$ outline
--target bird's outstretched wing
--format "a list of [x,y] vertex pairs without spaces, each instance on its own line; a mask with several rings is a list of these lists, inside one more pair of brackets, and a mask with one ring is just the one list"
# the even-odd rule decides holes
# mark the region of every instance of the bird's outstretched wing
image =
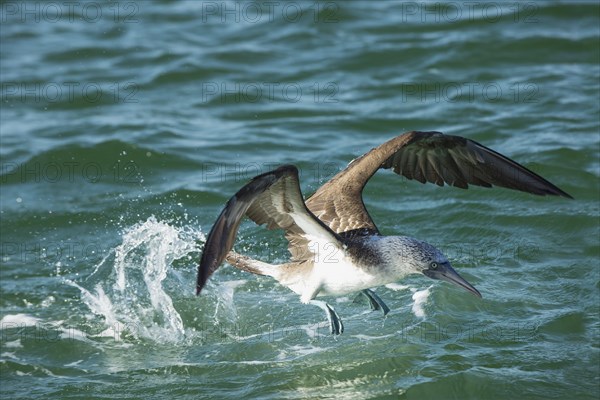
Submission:
[[298,170],[294,165],[284,165],[272,171],[257,176],[244,186],[229,200],[213,226],[206,240],[198,269],[197,288],[197,295],[201,291],[211,274],[215,272],[233,246],[241,220],[246,215],[259,225],[266,224],[268,229],[280,228],[284,230],[289,243],[289,249],[292,254],[292,261],[300,262],[311,258],[321,245],[332,243],[341,249],[342,244],[338,236],[312,214],[305,205],[299,185]]
[[396,173],[410,179],[414,179],[423,183],[430,182],[442,186],[446,184],[467,189],[469,184],[487,187],[498,186],[522,191],[538,195],[554,195],[572,198],[571,196],[540,176],[514,161],[474,141],[462,137],[446,135],[439,132],[424,132],[410,131],[392,139],[351,162],[348,166],[320,188],[306,203],[307,207],[336,233],[354,232],[358,234],[373,233],[378,232],[362,201],[362,191],[367,182],[379,168],[392,169]]

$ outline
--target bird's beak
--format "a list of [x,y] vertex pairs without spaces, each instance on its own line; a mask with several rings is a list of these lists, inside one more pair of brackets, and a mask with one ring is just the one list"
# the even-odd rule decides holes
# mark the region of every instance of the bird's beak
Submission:
[[423,274],[433,279],[443,280],[454,284],[463,288],[467,290],[476,296],[481,298],[482,297],[479,291],[464,279],[453,269],[449,263],[439,264],[436,269],[428,269],[423,271]]

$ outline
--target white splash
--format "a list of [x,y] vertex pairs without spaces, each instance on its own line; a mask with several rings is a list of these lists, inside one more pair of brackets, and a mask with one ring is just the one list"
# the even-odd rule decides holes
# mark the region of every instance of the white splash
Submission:
[[415,291],[412,296],[414,302],[412,306],[412,311],[416,317],[425,317],[425,312],[423,307],[426,303],[430,294],[429,288],[419,291]]
[[[185,330],[181,316],[174,307],[172,299],[162,286],[173,262],[186,256],[193,251],[198,251],[196,240],[203,234],[189,229],[174,227],[153,217],[126,229],[122,238],[122,244],[115,249],[111,277],[95,285],[93,292],[72,281],[65,282],[81,290],[81,299],[93,313],[104,317],[107,328],[99,336],[114,336],[117,340],[124,330],[135,337],[146,338],[161,342],[178,342],[184,337]],[[105,257],[94,270],[92,275],[96,274],[101,266],[111,264]]]
[[234,293],[236,288],[247,282],[244,280],[234,280],[225,282],[219,285],[219,290],[216,291],[217,299],[218,303],[215,309],[214,317],[215,321],[218,321],[217,315],[225,316],[230,321],[237,321],[237,313],[233,299]]
[[14,315],[9,314],[4,316],[0,321],[0,329],[5,329],[18,327],[22,328],[23,327],[27,327],[34,326],[41,321],[39,318],[34,317],[27,314],[23,314],[19,313],[20,314],[12,314]]
[[394,291],[398,291],[410,289],[411,287],[408,285],[402,285],[395,283],[389,283],[391,284],[386,284],[385,287]]
[[77,329],[73,328],[69,328],[61,327],[60,330],[60,338],[64,340],[78,340],[84,342],[91,342],[91,340],[87,337],[89,336],[87,333]]
[[21,343],[20,339],[15,339],[17,340],[4,342],[4,346],[7,348],[22,348],[23,346]]

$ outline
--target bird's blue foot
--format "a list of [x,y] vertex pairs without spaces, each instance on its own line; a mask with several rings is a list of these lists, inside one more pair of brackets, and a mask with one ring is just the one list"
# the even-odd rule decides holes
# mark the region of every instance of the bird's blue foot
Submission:
[[389,308],[383,301],[376,293],[369,289],[363,289],[360,293],[368,299],[371,310],[382,310],[384,316],[388,314],[390,310]]
[[339,335],[343,333],[344,327],[341,319],[335,311],[330,305],[323,301],[315,300],[311,300],[310,303],[319,307],[325,311],[327,316],[328,321],[330,325],[330,330],[331,334],[335,335]]

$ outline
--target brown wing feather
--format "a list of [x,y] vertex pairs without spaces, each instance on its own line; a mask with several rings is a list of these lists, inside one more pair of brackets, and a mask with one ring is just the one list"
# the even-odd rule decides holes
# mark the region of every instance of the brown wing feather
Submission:
[[[306,201],[306,205],[317,217],[331,228],[334,232],[338,233],[361,229],[367,232],[378,232],[377,228],[372,220],[365,207],[362,198],[362,190],[367,182],[372,176],[386,161],[389,157],[416,137],[418,132],[409,132],[388,141],[351,162],[348,167],[335,176]],[[398,160],[408,164],[408,159]],[[409,158],[415,155],[409,154]]]
[[[284,165],[273,171],[255,177],[229,200],[213,226],[206,240],[198,269],[197,294],[201,291],[208,279],[218,268],[232,248],[242,219],[246,215],[258,224],[266,224],[268,229],[279,228],[285,230],[293,260],[299,261],[312,255],[308,247],[309,242],[305,236],[308,230],[313,237],[318,237],[329,242],[339,243],[339,237],[307,210],[303,200],[299,185],[297,167],[290,165]],[[302,221],[299,225],[294,217]]]
[[466,189],[469,184],[486,187],[499,186],[539,195],[554,195],[571,198],[571,196],[540,176],[512,160],[474,141],[462,137],[446,135],[439,132],[421,132],[411,131],[392,139],[355,160],[345,169],[320,188],[306,203],[307,207],[336,233],[359,230],[372,233],[378,230],[364,206],[362,199],[362,191],[366,183],[379,168],[392,168],[395,173],[424,183],[429,182],[442,186],[446,184]]
[[[297,168],[294,173],[274,183],[271,188],[254,201],[247,210],[246,215],[258,225],[266,224],[267,229],[281,229],[285,231],[285,236],[288,241],[288,249],[291,255],[291,262],[301,262],[314,257],[315,255],[309,246],[310,241],[306,236],[307,230],[329,242],[337,243],[339,239],[327,226],[320,221],[306,208],[299,185]],[[300,214],[304,216],[304,223],[313,226],[300,226],[293,217]]]
[[[418,133],[416,138],[397,150],[383,163],[382,168],[392,168],[396,173],[411,179],[416,179],[424,183],[426,181],[440,185],[447,184],[467,189],[469,184],[486,187],[498,186],[539,195],[554,195],[571,198],[568,194],[537,174],[505,156],[472,140],[457,136],[444,135],[438,132]],[[416,156],[417,163],[405,163],[404,159]]]

